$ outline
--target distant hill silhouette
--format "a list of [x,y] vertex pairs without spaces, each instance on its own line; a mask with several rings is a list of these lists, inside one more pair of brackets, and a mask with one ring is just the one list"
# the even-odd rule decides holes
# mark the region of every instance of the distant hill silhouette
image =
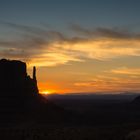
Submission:
[[140,96],[138,96],[131,102],[134,104],[136,104],[140,106]]

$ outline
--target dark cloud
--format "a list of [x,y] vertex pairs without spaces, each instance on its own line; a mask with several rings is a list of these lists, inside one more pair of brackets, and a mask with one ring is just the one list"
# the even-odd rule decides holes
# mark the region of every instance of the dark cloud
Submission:
[[57,31],[49,30],[46,28],[35,27],[31,26],[27,26],[25,25],[12,23],[8,22],[0,21],[0,24],[4,26],[6,26],[10,28],[12,28],[21,32],[28,34],[30,34],[30,36],[38,36],[42,38],[49,39],[53,38],[54,39],[60,39],[64,40],[65,38],[63,34]]
[[70,26],[70,30],[71,29],[77,33],[88,36],[93,36],[94,35],[93,32],[94,31],[92,31],[77,24],[73,24]]
[[45,34],[47,32],[45,31],[47,30],[36,27],[29,26],[18,24],[13,23],[9,22],[0,21],[0,24],[8,27],[14,28],[14,29],[26,32],[29,32],[35,34],[39,34],[37,33],[41,34]]
[[[50,45],[51,43],[56,41],[58,42],[66,40],[66,37],[61,33],[57,31],[49,30],[39,27],[34,27],[23,25],[8,22],[4,22],[0,21],[0,24],[7,27],[7,28],[14,29],[14,31],[18,31],[20,32],[16,32],[16,36],[18,36],[18,38],[10,40],[9,40],[5,38],[5,40],[1,39],[0,40],[0,58],[4,58],[3,57],[11,59],[17,59],[29,61],[35,60],[34,61],[38,59],[40,61],[50,61],[52,60],[51,64],[48,62],[49,65],[55,65],[54,59],[55,61],[56,59],[56,63],[63,63],[60,61],[63,61],[61,57],[63,56],[64,57],[67,59],[65,54],[60,55],[60,60],[57,61],[54,54],[56,52],[52,52],[52,50],[48,50],[48,47],[52,46]],[[72,58],[67,58],[70,59],[74,59]],[[64,60],[63,64],[65,62]],[[47,57],[46,55],[47,52]]]
[[77,33],[90,37],[96,37],[94,38],[101,37],[106,37],[114,39],[140,39],[140,33],[137,33],[131,32],[117,28],[107,28],[99,27],[95,29],[88,29],[76,24],[72,24],[70,28],[71,29]]
[[17,41],[6,41],[0,40],[0,46],[7,47],[16,46],[20,45],[20,43],[19,45]]
[[[57,31],[47,30],[45,27],[45,29],[37,27],[33,27],[24,25],[18,24],[7,22],[0,21],[0,24],[4,26],[9,26],[7,27],[12,28],[21,32],[18,37],[19,37],[18,39],[10,41],[8,40],[0,40],[0,46],[8,48],[8,47],[21,48],[30,50],[35,49],[40,49],[38,50],[45,48],[43,47],[47,47],[47,44],[52,41],[57,40],[65,40],[65,38],[63,34]],[[45,46],[42,45],[46,44],[45,45]]]
[[131,32],[131,34],[128,32],[121,31],[113,29],[101,28],[97,28],[95,32],[97,32],[97,34],[101,35],[101,36],[113,38],[126,39],[124,38],[128,39],[126,38],[131,38],[132,37],[133,39],[134,36]]
[[10,48],[12,49],[8,48],[10,49],[2,50],[0,52],[0,56],[1,58],[14,59],[19,59],[25,61],[30,61],[28,60],[32,57],[28,57],[30,56],[29,52],[25,52],[24,50],[20,49],[21,50],[17,50]]
[[5,40],[6,41],[0,40],[0,47],[2,48],[6,48],[4,49],[9,48],[15,48],[30,49],[28,50],[35,48],[33,49],[38,48],[42,49],[40,48],[44,47],[41,45],[46,44],[47,44],[47,41],[42,38],[30,36],[26,35],[27,36],[23,36],[21,39],[17,40],[19,39],[10,41],[8,39],[7,41]]
[[[74,31],[74,32],[78,34],[75,34],[75,37],[71,38],[69,38],[65,35],[60,32],[54,30],[50,30],[46,28],[48,27],[43,28],[43,26],[41,27],[36,27],[19,24],[17,24],[9,22],[0,21],[0,24],[7,27],[12,28],[25,33],[26,34],[31,35],[29,36],[35,38],[45,38],[45,40],[68,40],[76,42],[74,41],[78,40],[82,40],[90,38],[94,39],[95,38],[101,37],[105,37],[117,39],[140,39],[140,33],[132,32],[128,30],[124,30],[121,28],[106,28],[102,27],[94,28],[89,29],[81,26],[81,25],[76,24],[72,24],[70,25],[70,29]],[[84,35],[84,38],[82,38],[78,35]],[[38,40],[40,39],[36,39]]]

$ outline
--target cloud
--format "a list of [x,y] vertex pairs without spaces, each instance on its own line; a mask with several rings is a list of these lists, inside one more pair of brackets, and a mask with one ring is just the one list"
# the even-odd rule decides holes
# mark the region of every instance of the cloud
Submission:
[[35,37],[47,38],[49,39],[54,38],[52,39],[57,39],[61,40],[59,39],[64,39],[63,33],[62,35],[61,33],[57,31],[49,30],[47,28],[39,27],[30,26],[19,24],[12,23],[10,22],[6,22],[0,21],[0,24],[9,28],[12,28],[16,30],[17,31],[19,31],[23,33],[23,32],[27,34],[28,32],[28,35]]
[[83,60],[88,59],[95,59],[105,61],[107,61],[111,59],[123,57],[130,56],[140,56],[140,42],[135,40],[118,40],[120,41],[113,39],[115,40],[111,40],[107,38],[105,39],[102,38],[94,40],[95,39],[89,38],[86,40],[80,40],[76,42],[70,41],[72,40],[68,40],[57,42],[53,42],[51,43],[51,47],[47,48],[51,51],[54,51],[60,53],[64,53],[72,56],[72,57],[74,56],[79,59]]
[[77,33],[87,36],[94,37],[105,37],[115,39],[140,39],[140,33],[135,33],[127,31],[129,30],[124,30],[117,28],[106,28],[100,27],[93,29],[88,29],[76,24],[72,24],[70,27],[70,29],[71,29]]
[[76,88],[82,91],[83,90],[87,90],[88,92],[88,88],[89,89],[95,92],[120,92],[120,91],[124,92],[129,91],[129,92],[133,91],[131,92],[136,92],[140,90],[140,86],[139,88],[140,82],[138,77],[125,78],[125,81],[124,78],[118,77],[113,76],[113,77],[101,75],[99,77],[98,75],[94,77],[94,80],[86,81],[78,81],[75,83],[74,84],[75,88]]
[[129,75],[140,75],[140,68],[132,68],[123,67],[115,69],[114,69],[109,72],[116,74]]
[[[46,28],[26,26],[7,22],[0,22],[1,25],[9,27],[19,31],[25,35],[19,33],[19,38],[14,40],[9,40],[5,38],[5,40],[0,40],[0,56],[1,58],[5,57],[11,59],[19,59],[28,61],[29,65],[46,66],[53,66],[65,64],[72,61],[83,62],[87,59],[96,59],[104,61],[107,61],[111,59],[123,57],[128,56],[140,56],[140,40],[139,33],[134,33],[126,31],[121,31],[117,29],[99,28],[89,30],[78,25],[74,25],[70,28],[75,31],[75,37],[69,37],[62,33],[57,31],[50,30]],[[80,35],[83,34],[83,37]]]

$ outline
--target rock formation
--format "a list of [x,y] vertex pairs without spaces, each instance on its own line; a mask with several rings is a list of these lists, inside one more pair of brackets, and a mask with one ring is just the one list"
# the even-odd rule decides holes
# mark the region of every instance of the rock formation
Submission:
[[31,77],[27,75],[26,68],[26,64],[23,62],[15,60],[10,61],[10,60],[3,59],[1,60],[0,61],[0,96],[9,96],[7,95],[14,96],[34,96],[39,93],[38,92],[36,76],[36,70],[34,66],[33,70],[34,68],[33,74],[33,78],[29,78]]
[[27,121],[28,122],[34,121],[35,123],[39,121],[52,122],[58,122],[58,123],[63,120],[64,121],[67,115],[63,109],[45,99],[44,97],[39,94],[38,93],[37,81],[36,76],[36,69],[37,68],[33,67],[33,76],[31,79],[29,75],[27,75],[26,68],[26,64],[23,62],[15,60],[11,60],[1,59],[0,62],[0,128],[2,125],[2,123],[7,125],[11,124],[15,126],[15,124],[23,123]]
[[31,105],[33,109],[33,106],[34,102],[38,102],[37,101],[39,97],[37,84],[36,75],[36,69],[34,66],[33,71],[33,78],[30,78],[26,71],[26,63],[19,61],[15,60],[11,60],[1,59],[0,62],[0,119],[2,122],[10,120],[10,121],[13,120],[12,118],[18,119],[16,118],[20,115],[21,117],[25,112],[29,112],[30,109],[31,111]]

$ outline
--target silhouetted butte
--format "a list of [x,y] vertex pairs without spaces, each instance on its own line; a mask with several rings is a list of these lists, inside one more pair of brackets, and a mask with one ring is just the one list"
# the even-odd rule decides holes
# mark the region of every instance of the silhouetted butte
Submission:
[[0,62],[0,123],[8,123],[9,125],[9,122],[13,124],[14,123],[20,122],[21,123],[27,120],[29,121],[33,121],[34,120],[36,122],[42,120],[48,122],[52,122],[50,121],[56,122],[63,121],[65,117],[65,114],[67,117],[67,113],[61,108],[52,103],[45,99],[42,95],[38,94],[38,90],[36,76],[36,69],[37,68],[33,67],[33,75],[32,79],[27,73],[26,68],[26,63],[16,60],[11,60],[1,59]]
[[8,118],[12,120],[12,116],[14,118],[21,114],[27,110],[27,107],[29,103],[36,98],[38,98],[38,91],[36,78],[35,73],[35,67],[34,70],[34,76],[33,78],[29,78],[31,77],[27,75],[26,68],[26,64],[23,62],[15,60],[11,60],[1,59],[0,62],[0,120],[3,122],[5,120],[7,121]]

